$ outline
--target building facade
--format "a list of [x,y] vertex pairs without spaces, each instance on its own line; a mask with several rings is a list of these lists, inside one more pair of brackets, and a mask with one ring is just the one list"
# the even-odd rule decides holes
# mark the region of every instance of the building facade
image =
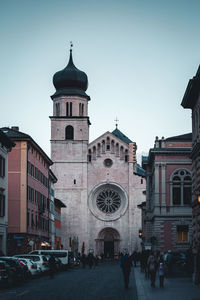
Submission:
[[76,245],[79,252],[83,247],[87,253],[90,250],[98,254],[104,253],[105,257],[112,257],[125,249],[132,252],[139,243],[138,238],[138,230],[141,225],[140,211],[137,206],[144,197],[142,192],[145,188],[145,181],[141,183],[140,176],[137,176],[138,170],[138,166],[136,160],[136,143],[127,138],[117,127],[112,133],[108,131],[92,142],[89,142],[89,130],[90,122],[88,114],[88,105],[90,98],[86,93],[88,82],[87,75],[75,67],[72,57],[72,50],[70,50],[70,58],[67,67],[54,75],[53,82],[56,89],[55,94],[51,97],[53,101],[53,116],[51,116],[51,158],[53,162],[52,169],[59,181],[55,184],[55,192],[56,198],[61,199],[67,207],[63,214],[62,223],[62,239],[64,248],[68,248],[72,247],[72,241],[76,241]]
[[0,255],[6,255],[7,253],[7,242],[8,222],[8,152],[10,152],[15,145],[0,129]]
[[57,181],[57,179],[51,170],[50,169],[49,176],[49,242],[50,244],[52,249],[56,249],[55,238],[55,213],[54,196],[54,185]]
[[19,127],[13,127],[11,128],[5,127],[1,129],[16,145],[8,155],[8,254],[25,253],[30,251],[33,249],[39,249],[43,246],[50,246],[49,241],[49,169],[52,164],[51,160],[33,139],[28,135],[19,131]]
[[164,252],[169,250],[176,251],[186,251],[191,247],[192,237],[192,195],[191,191],[192,183],[192,168],[190,156],[192,144],[192,137],[190,133],[178,136],[172,137],[165,139],[164,138],[160,139],[156,138],[154,148],[150,149],[148,157],[142,157],[142,165],[146,172],[146,205],[142,205],[141,208],[146,210],[143,213],[144,219],[144,237],[143,235],[144,245],[148,248],[150,247],[154,250],[158,250]]
[[200,165],[200,67],[199,67],[195,76],[189,82],[187,87],[181,104],[184,108],[188,108],[192,110],[192,150],[191,154],[192,164],[192,211],[193,217],[192,221],[193,229],[193,252],[197,254],[198,247],[200,250],[200,199],[198,198],[200,194],[200,171],[199,173]]

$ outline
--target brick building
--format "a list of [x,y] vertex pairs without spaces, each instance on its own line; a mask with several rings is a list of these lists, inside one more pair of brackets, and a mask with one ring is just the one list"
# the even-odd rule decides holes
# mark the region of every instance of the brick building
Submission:
[[192,179],[191,170],[192,168],[190,156],[192,143],[192,134],[183,134],[185,135],[176,136],[165,139],[164,138],[160,139],[156,138],[154,148],[150,149],[148,157],[142,157],[142,165],[146,172],[146,205],[141,205],[141,209],[145,209],[143,230],[144,234],[143,237],[145,246],[150,246],[155,250],[165,251],[170,250],[174,251],[185,250],[191,247],[192,235],[192,210],[191,203],[192,195],[191,191]]
[[49,168],[52,164],[51,160],[34,140],[28,135],[19,131],[18,127],[9,128],[5,127],[1,129],[16,145],[8,155],[8,254],[25,253],[33,249],[39,248],[43,245],[49,246],[49,173]]

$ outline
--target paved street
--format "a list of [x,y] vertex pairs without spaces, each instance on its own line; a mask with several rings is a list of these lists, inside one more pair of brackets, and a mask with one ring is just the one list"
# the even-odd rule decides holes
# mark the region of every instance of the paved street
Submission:
[[121,270],[119,266],[119,262],[106,262],[93,269],[75,269],[65,272],[56,274],[55,279],[50,279],[46,276],[41,278],[35,279],[25,283],[20,287],[13,289],[0,291],[0,300],[13,300],[17,299],[30,300],[53,300],[57,299],[74,300],[119,300],[117,299],[129,300],[138,299],[134,296],[136,291],[135,289],[134,282],[133,271],[131,277],[130,289],[125,291],[123,281]]
[[28,281],[19,287],[0,291],[0,300],[15,300],[19,299],[28,300],[62,300],[60,299],[69,300],[152,300],[200,300],[200,287],[194,286],[191,278],[186,277],[178,278],[167,278],[165,281],[165,286],[162,290],[158,286],[158,277],[156,283],[156,288],[151,288],[149,280],[145,280],[143,272],[142,274],[139,267],[134,268],[131,273],[130,282],[130,288],[127,290],[124,289],[122,274],[119,266],[119,262],[106,262],[93,269],[75,269],[56,274],[55,279],[50,279],[46,276]]
[[181,277],[165,278],[164,287],[163,289],[159,287],[159,282],[158,277],[157,275],[156,282],[156,287],[154,288],[153,289],[150,285],[150,280],[146,279],[145,278],[144,273],[140,273],[140,267],[136,267],[134,270],[135,277],[137,288],[138,300],[200,300],[200,287],[197,286],[192,283],[192,278],[188,277]]

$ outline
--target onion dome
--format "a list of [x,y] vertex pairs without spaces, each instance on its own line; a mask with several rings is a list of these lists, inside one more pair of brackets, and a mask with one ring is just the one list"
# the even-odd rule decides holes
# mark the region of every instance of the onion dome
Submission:
[[87,90],[88,84],[88,79],[86,73],[76,68],[73,62],[72,53],[72,49],[70,49],[70,56],[68,64],[63,70],[56,72],[54,76],[53,77],[53,83],[55,87],[56,91],[52,98],[63,95],[68,95],[66,96],[72,95],[86,97],[89,99],[91,98],[84,92]]

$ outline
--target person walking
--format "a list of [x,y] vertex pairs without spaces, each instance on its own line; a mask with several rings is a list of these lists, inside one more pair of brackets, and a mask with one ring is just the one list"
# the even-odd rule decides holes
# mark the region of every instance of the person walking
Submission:
[[154,252],[152,252],[149,257],[147,262],[149,275],[150,275],[151,285],[153,287],[155,287],[156,272],[157,268],[157,264],[155,256],[153,253]]
[[49,262],[49,266],[50,270],[49,269],[50,278],[53,279],[54,278],[55,268],[55,259],[53,255],[51,255],[48,262]]
[[82,266],[85,270],[86,264],[86,255],[83,253],[81,258]]
[[165,276],[164,271],[164,261],[162,257],[161,257],[159,262],[158,271],[159,279],[160,287],[163,288],[164,286],[164,274]]
[[92,267],[94,263],[94,257],[92,253],[89,253],[87,258],[88,264],[90,269],[92,269]]
[[125,289],[128,289],[129,285],[129,279],[132,265],[132,261],[128,254],[126,254],[122,256],[120,265],[122,269],[124,281],[125,287]]

